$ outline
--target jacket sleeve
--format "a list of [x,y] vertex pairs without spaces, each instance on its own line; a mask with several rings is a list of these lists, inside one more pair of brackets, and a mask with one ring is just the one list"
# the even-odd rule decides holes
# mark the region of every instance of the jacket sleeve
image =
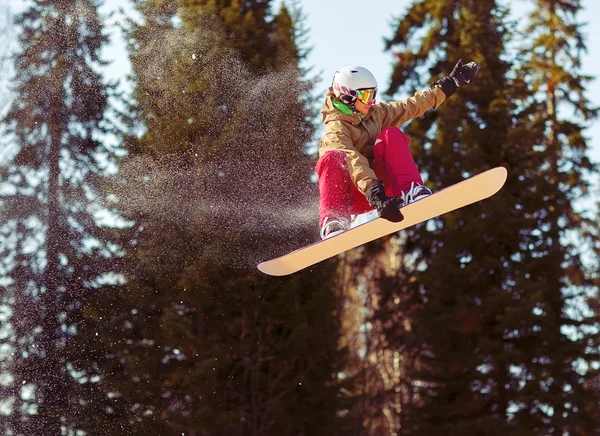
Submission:
[[397,102],[391,102],[386,104],[380,105],[378,109],[382,110],[382,124],[381,129],[391,126],[398,127],[412,119],[419,117],[429,110],[438,108],[446,99],[446,96],[439,85],[435,87],[416,92],[413,96]]
[[340,151],[345,153],[348,170],[352,181],[359,191],[366,195],[366,192],[369,185],[377,181],[377,176],[369,164],[368,159],[355,148],[348,128],[344,126],[342,122],[331,122],[326,125],[325,132],[320,145],[320,153],[322,154],[328,151]]

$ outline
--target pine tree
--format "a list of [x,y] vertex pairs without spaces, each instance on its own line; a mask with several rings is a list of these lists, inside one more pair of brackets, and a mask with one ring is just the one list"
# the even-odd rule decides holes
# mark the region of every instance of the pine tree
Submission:
[[94,221],[94,215],[100,208],[99,183],[114,151],[100,141],[108,126],[105,119],[109,88],[103,84],[97,70],[102,63],[98,54],[106,41],[95,2],[85,0],[76,2],[36,0],[15,22],[20,29],[20,51],[16,57],[15,97],[5,118],[8,133],[14,141],[16,153],[6,170],[2,188],[3,252],[9,256],[5,264],[6,286],[2,299],[11,306],[10,340],[14,352],[11,364],[11,417],[3,425],[3,432],[14,434],[61,434],[65,431],[74,431],[95,406],[88,401],[93,390],[94,364],[101,352],[92,340],[78,337],[83,305],[101,273],[107,272],[113,250]]
[[[502,308],[503,291],[502,276],[504,269],[502,253],[506,242],[495,233],[506,226],[508,196],[504,193],[479,205],[465,208],[407,232],[402,271],[394,277],[385,278],[381,283],[381,310],[377,316],[383,323],[390,348],[401,350],[405,372],[401,385],[402,399],[398,422],[402,434],[422,433],[477,434],[485,428],[488,435],[505,431],[503,396],[504,385],[498,384],[495,391],[488,381],[489,357],[503,342],[502,334],[494,331],[494,322]],[[406,95],[448,74],[459,58],[477,61],[482,71],[472,84],[460,90],[438,109],[411,123],[407,129],[415,159],[429,186],[434,190],[456,183],[465,177],[507,162],[508,134],[511,127],[510,102],[506,97],[508,65],[501,58],[507,33],[503,26],[503,12],[494,1],[449,3],[432,0],[416,2],[410,7],[387,46],[398,50],[389,93],[394,94],[402,84]],[[481,331],[488,323],[490,331]],[[507,370],[500,364],[499,372]],[[510,161],[511,178],[514,170]]]
[[[537,170],[528,180],[535,186],[536,202],[531,204],[533,210],[524,210],[535,220],[536,228],[527,237],[529,255],[523,257],[521,263],[527,263],[530,275],[540,293],[531,314],[536,346],[528,350],[538,364],[528,370],[528,376],[523,382],[525,386],[514,403],[518,405],[514,417],[515,422],[529,428],[540,429],[544,432],[568,432],[572,434],[594,434],[599,424],[587,406],[597,403],[599,394],[585,390],[586,380],[595,375],[585,370],[598,358],[598,352],[590,351],[599,338],[594,332],[595,319],[586,315],[585,301],[593,286],[584,264],[587,237],[585,229],[590,227],[589,209],[578,212],[576,203],[589,193],[588,175],[595,169],[587,156],[588,147],[583,133],[584,123],[598,115],[585,95],[585,84],[591,79],[581,74],[581,56],[586,44],[576,17],[581,8],[580,1],[566,2],[536,1],[536,7],[531,15],[527,29],[528,41],[521,54],[524,63],[517,73],[530,93],[524,99],[519,114],[522,127],[528,129],[532,140],[533,157],[529,168]],[[532,397],[531,390],[537,390],[538,394]]]
[[360,418],[354,434],[395,434],[400,427],[399,413],[403,410],[403,393],[398,388],[400,383],[405,383],[405,366],[407,357],[398,349],[389,347],[384,332],[389,326],[390,319],[377,316],[381,313],[381,295],[387,295],[384,282],[400,273],[399,268],[401,263],[402,249],[399,239],[395,236],[375,241],[345,255],[341,277],[343,279],[342,296],[345,309],[343,315],[343,343],[347,344],[353,359],[348,361],[343,373],[354,378],[353,393],[357,400],[350,412]]
[[[569,286],[587,286],[579,252],[564,243],[566,229],[577,230],[581,219],[574,211],[556,166],[557,148],[548,146],[548,120],[538,123],[544,104],[536,99],[536,90],[520,78],[526,75],[508,69],[506,43],[510,38],[505,11],[494,1],[468,1],[453,3],[428,0],[415,3],[403,18],[388,46],[400,49],[389,92],[425,85],[424,77],[432,81],[447,73],[459,58],[479,62],[482,71],[473,83],[461,90],[439,109],[412,123],[409,130],[418,164],[433,189],[450,185],[467,176],[501,164],[509,168],[509,180],[501,193],[485,202],[456,211],[408,233],[406,248],[405,278],[388,280],[386,303],[380,317],[393,316],[394,309],[409,307],[410,328],[399,328],[399,322],[391,323],[386,335],[392,346],[405,347],[410,344],[417,357],[407,375],[411,383],[407,392],[416,400],[402,416],[402,433],[418,431],[430,434],[545,434],[567,431],[574,434],[590,434],[593,428],[582,407],[590,401],[583,389],[584,377],[577,374],[576,363],[585,360],[586,338],[570,340],[562,329],[579,324],[568,316]],[[566,141],[560,146],[574,159],[568,170],[578,175],[590,165],[580,152],[585,149],[581,136],[565,122]],[[564,174],[572,186],[586,186],[577,176]]]
[[89,317],[97,322],[112,358],[103,381],[106,391],[117,392],[123,419],[116,424],[134,433],[155,432],[162,434],[332,434],[346,424],[336,418],[336,410],[345,407],[336,377],[340,354],[337,349],[339,308],[328,277],[329,267],[285,279],[268,278],[255,271],[256,248],[266,255],[277,246],[280,251],[306,243],[317,232],[307,227],[282,230],[287,218],[280,214],[301,211],[306,198],[316,194],[310,179],[312,161],[302,151],[313,131],[302,97],[311,87],[300,79],[298,51],[293,45],[294,23],[285,9],[271,19],[268,2],[235,2],[164,1],[138,4],[144,23],[131,27],[130,38],[135,84],[135,116],[145,129],[140,138],[130,138],[130,156],[122,162],[122,198],[129,198],[126,208],[138,231],[129,250],[130,269],[125,292],[108,290]]

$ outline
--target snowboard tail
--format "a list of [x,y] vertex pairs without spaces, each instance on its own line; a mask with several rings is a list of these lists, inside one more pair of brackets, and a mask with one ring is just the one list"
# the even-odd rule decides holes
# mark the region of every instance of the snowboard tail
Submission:
[[350,229],[338,235],[314,243],[285,255],[260,263],[257,268],[267,275],[280,276],[288,275],[344,252],[384,236],[394,233],[430,219],[490,197],[499,191],[507,180],[507,170],[503,167],[496,167],[441,190],[425,198],[410,204],[401,208],[404,218],[401,222],[395,223],[379,218]]

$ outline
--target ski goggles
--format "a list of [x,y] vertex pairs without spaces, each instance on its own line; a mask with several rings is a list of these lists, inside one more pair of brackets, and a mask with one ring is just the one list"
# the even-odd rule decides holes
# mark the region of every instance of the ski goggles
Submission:
[[367,105],[370,105],[375,103],[375,101],[377,93],[377,88],[370,88],[366,89],[360,89],[356,91],[356,98],[357,98],[362,102]]
[[377,88],[366,88],[357,90],[349,89],[343,86],[337,88],[341,94],[340,98],[343,102],[347,104],[351,104],[355,99],[361,100],[364,104],[369,105],[374,104],[377,92]]

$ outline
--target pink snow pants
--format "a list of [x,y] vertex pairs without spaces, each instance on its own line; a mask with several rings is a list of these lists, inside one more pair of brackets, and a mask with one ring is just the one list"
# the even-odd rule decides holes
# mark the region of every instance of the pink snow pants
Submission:
[[[345,152],[332,150],[325,153],[317,162],[316,169],[319,181],[320,201],[320,215],[319,226],[323,226],[324,218],[350,220],[350,215],[361,214],[374,208],[369,204],[365,196],[359,191],[351,180]],[[398,196],[409,190],[412,182],[423,183],[409,148],[409,138],[399,129],[395,127],[388,127],[380,132],[376,139],[370,164],[377,177],[383,184],[388,196]]]

